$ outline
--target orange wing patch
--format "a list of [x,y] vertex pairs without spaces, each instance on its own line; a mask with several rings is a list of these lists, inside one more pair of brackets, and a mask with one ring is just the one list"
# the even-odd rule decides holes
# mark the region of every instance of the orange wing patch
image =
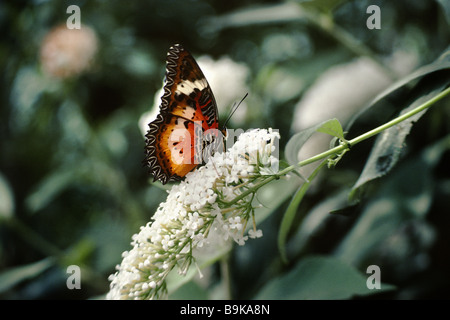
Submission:
[[189,128],[192,124],[188,122],[187,126],[188,128],[185,127],[187,120],[176,116],[169,116],[164,119],[164,123],[158,127],[158,131],[156,135],[155,145],[156,167],[161,166],[161,172],[154,172],[155,177],[162,175],[164,176],[173,177],[173,180],[178,179],[185,176],[186,174],[197,166],[194,160],[194,154],[192,146],[195,144],[194,136],[191,136]]

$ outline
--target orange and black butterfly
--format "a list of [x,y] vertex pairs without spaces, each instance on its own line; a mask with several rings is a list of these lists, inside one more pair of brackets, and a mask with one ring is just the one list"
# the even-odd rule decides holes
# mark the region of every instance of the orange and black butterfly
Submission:
[[215,99],[211,89],[203,73],[192,55],[180,45],[176,44],[169,49],[167,56],[166,75],[163,95],[160,107],[160,112],[155,120],[149,124],[149,129],[146,135],[146,156],[144,162],[150,169],[150,173],[154,176],[154,181],[158,180],[164,184],[168,182],[181,180],[185,175],[207,160],[204,156],[215,150],[221,139],[223,131],[218,130],[218,111]]

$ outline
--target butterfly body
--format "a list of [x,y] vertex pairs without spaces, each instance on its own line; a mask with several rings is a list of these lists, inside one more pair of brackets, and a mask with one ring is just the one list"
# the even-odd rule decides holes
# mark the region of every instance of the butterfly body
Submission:
[[217,107],[213,93],[204,75],[192,55],[180,45],[175,45],[168,50],[167,65],[165,85],[160,107],[160,112],[155,120],[149,124],[149,129],[146,135],[146,157],[144,161],[148,166],[154,178],[164,184],[170,181],[178,181],[204,161],[203,155],[208,146],[212,146],[214,141],[218,141],[221,133],[218,129],[218,114]]

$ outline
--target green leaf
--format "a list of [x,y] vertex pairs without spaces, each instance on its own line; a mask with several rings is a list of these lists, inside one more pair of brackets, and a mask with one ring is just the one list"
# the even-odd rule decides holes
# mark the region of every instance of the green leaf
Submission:
[[286,263],[288,262],[285,246],[286,240],[293,221],[297,212],[298,206],[299,206],[311,183],[320,170],[327,162],[323,161],[313,172],[308,179],[308,181],[304,182],[298,190],[292,199],[285,213],[281,222],[278,237],[278,246],[282,261]]
[[182,286],[174,292],[172,293],[171,294],[169,290],[169,299],[172,300],[205,300],[209,299],[207,290],[198,285],[195,281],[190,281]]
[[343,140],[343,131],[341,125],[337,119],[331,119],[320,123],[316,125],[301,131],[292,136],[289,140],[286,145],[285,152],[285,157],[289,164],[294,165],[298,164],[299,161],[298,156],[299,152],[308,139],[316,132],[320,132],[328,134],[336,137]]
[[84,265],[93,254],[96,248],[96,243],[93,242],[93,240],[87,237],[83,237],[85,238],[80,239],[77,243],[66,252],[62,260],[65,265]]
[[12,268],[8,270],[4,271],[0,274],[0,293],[4,292],[10,289],[26,280],[36,277],[46,270],[54,264],[54,260],[50,258],[47,258],[40,261],[26,265]]
[[347,126],[347,137],[355,137],[370,130],[379,125],[388,121],[410,105],[404,101],[414,101],[429,93],[433,90],[440,89],[442,91],[450,82],[450,49],[446,49],[437,60],[430,64],[422,67],[405,77],[390,86],[382,92],[360,112],[353,117]]
[[170,294],[176,291],[180,288],[188,283],[197,275],[198,275],[198,270],[195,265],[190,265],[189,269],[185,275],[181,275],[177,272],[176,267],[169,273],[166,279],[168,293]]
[[[414,109],[420,105],[428,101],[446,89],[450,82],[450,51],[446,51],[440,58],[430,65],[425,66],[391,86],[376,98],[365,110],[352,120],[348,136],[356,136],[363,132],[368,131],[376,126],[375,122],[382,121],[387,122],[391,117],[403,114]],[[425,112],[422,112],[379,134],[363,170],[355,185],[354,185],[350,194],[350,202],[357,202],[361,189],[365,184],[385,175],[396,165],[400,157],[406,138],[412,129],[414,123],[418,121]]]
[[[255,218],[257,226],[262,222],[269,216],[295,192],[299,185],[299,179],[278,179],[280,180],[275,180],[258,190],[257,195],[254,200],[254,206],[262,205],[261,208],[256,209],[255,214]],[[249,223],[247,227],[249,229],[253,227],[252,224]],[[278,191],[283,190],[283,193]]]
[[335,137],[339,139],[344,140],[344,134],[343,129],[340,123],[337,119],[332,119],[326,122],[315,131],[325,133],[327,134]]
[[381,289],[375,290],[371,290],[367,288],[367,279],[368,275],[363,275],[353,267],[344,263],[338,259],[329,257],[317,256],[312,256],[303,259],[288,273],[269,282],[260,292],[255,299],[272,299],[295,300],[299,299],[303,300],[320,299],[348,299],[356,296],[373,294],[394,289],[393,285],[381,284]]
[[180,288],[185,285],[192,280],[195,276],[199,274],[199,269],[202,269],[208,267],[222,258],[231,250],[231,244],[229,247],[228,245],[212,252],[214,253],[208,252],[202,255],[200,252],[196,255],[196,261],[191,264],[186,274],[182,275],[178,274],[176,266],[169,274],[166,279],[167,287],[169,294],[176,291]]
[[[356,200],[359,191],[358,189],[368,182],[385,175],[395,166],[399,159],[404,146],[406,137],[410,132],[414,123],[418,121],[424,114],[426,109],[418,114],[384,131],[380,134],[378,136],[363,170],[356,183],[352,188],[350,195],[351,202]],[[438,93],[439,93],[440,89],[434,91],[427,95],[419,98],[412,104],[401,112],[401,114],[410,111],[432,98]]]
[[348,190],[344,189],[335,194],[328,197],[313,207],[309,209],[307,213],[289,240],[287,247],[291,256],[298,256],[307,249],[310,242],[317,238],[321,231],[325,229],[324,227],[328,221],[334,217],[330,214],[337,208],[343,207],[347,204],[348,194]]
[[441,6],[442,8],[448,24],[450,24],[450,2],[447,0],[437,0],[437,1]]
[[402,164],[397,170],[383,181],[383,187],[371,197],[354,226],[339,245],[335,252],[338,257],[351,264],[357,265],[367,260],[370,253],[383,245],[383,241],[395,232],[399,226],[406,221],[424,219],[433,202],[433,171],[436,165],[442,162],[442,158],[450,148],[450,135],[427,148],[419,155]]
[[34,213],[40,210],[46,206],[52,201],[72,183],[76,178],[75,172],[72,170],[68,170],[64,171],[60,170],[55,170],[50,174],[46,177],[43,180],[33,192],[26,198],[25,202],[29,210]]
[[0,173],[0,221],[4,219],[8,219],[12,217],[14,213],[15,209],[13,193],[11,188],[7,180],[4,176],[4,175]]
[[218,32],[223,29],[229,28],[233,28],[263,24],[276,23],[290,21],[296,21],[304,19],[304,12],[301,7],[293,3],[285,2],[284,3],[271,5],[262,5],[244,9],[239,9],[233,12],[217,17],[212,18],[207,20],[203,28],[209,32]]
[[318,10],[325,13],[331,13],[336,8],[344,3],[348,1],[349,0],[313,0],[315,1],[307,0],[298,0],[295,2],[298,2],[303,8],[311,10],[311,9]]

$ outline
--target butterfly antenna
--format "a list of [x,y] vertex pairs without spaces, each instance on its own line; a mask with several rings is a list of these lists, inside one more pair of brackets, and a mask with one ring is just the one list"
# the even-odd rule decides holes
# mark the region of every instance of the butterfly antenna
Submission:
[[235,102],[233,105],[230,114],[225,121],[222,128],[222,131],[225,130],[227,124],[231,118],[232,116],[244,100],[248,95],[248,93],[246,93],[242,99],[241,99],[239,103],[236,104]]
[[216,172],[219,179],[220,175],[215,165],[213,160],[211,158],[210,160],[213,166],[215,171],[216,171]]

